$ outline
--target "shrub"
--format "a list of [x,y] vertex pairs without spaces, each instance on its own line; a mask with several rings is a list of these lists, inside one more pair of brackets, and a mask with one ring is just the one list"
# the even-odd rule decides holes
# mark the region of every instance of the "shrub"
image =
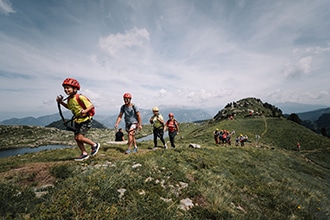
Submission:
[[0,183],[0,215],[5,217],[5,219],[14,219],[18,218],[23,215],[22,214],[26,213],[30,213],[34,206],[37,201],[35,195],[32,190],[26,189],[19,189],[19,188],[15,186],[2,183]]
[[70,165],[66,164],[60,164],[62,165],[57,165],[52,167],[50,171],[53,176],[55,176],[55,177],[63,180],[68,178],[68,177],[72,176],[73,172],[73,168]]

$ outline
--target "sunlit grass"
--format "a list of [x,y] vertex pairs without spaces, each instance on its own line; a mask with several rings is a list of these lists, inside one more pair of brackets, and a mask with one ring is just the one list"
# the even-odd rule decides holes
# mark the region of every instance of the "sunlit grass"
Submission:
[[[181,131],[176,139],[177,149],[165,149],[152,150],[152,140],[138,143],[139,149],[137,154],[124,155],[127,145],[118,145],[108,142],[114,133],[110,131],[98,135],[97,129],[91,133],[90,137],[101,140],[102,147],[96,156],[86,161],[77,163],[72,160],[80,151],[76,148],[47,151],[0,159],[2,173],[32,163],[52,163],[49,173],[57,179],[53,186],[41,200],[24,191],[27,197],[21,200],[24,205],[28,198],[29,204],[26,209],[1,209],[1,216],[6,218],[29,219],[326,219],[330,217],[329,166],[329,151],[330,141],[299,126],[281,119],[263,118],[255,118],[199,124],[187,123],[180,125]],[[241,134],[248,135],[250,140],[245,147],[236,147],[233,141],[231,146],[215,145],[212,132],[217,128],[235,131],[237,135]],[[14,179],[1,177],[2,197],[6,207],[17,205],[17,200],[11,200],[18,192],[8,190],[12,185],[23,191],[19,186],[20,178]],[[190,199],[194,204],[185,211],[180,209],[180,201],[184,199]],[[296,152],[294,147],[297,140],[302,142],[302,152]],[[261,147],[256,147],[255,134],[261,135]],[[190,143],[200,144],[201,149],[188,148]],[[140,132],[142,136],[148,134]],[[32,171],[30,178],[34,178]],[[110,132],[110,138],[106,135]]]

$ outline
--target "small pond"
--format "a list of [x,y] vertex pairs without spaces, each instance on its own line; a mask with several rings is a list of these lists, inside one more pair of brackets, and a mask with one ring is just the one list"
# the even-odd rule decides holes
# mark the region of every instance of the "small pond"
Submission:
[[47,146],[42,146],[34,148],[28,148],[30,147],[22,148],[12,149],[4,150],[0,151],[0,158],[4,158],[6,157],[19,155],[27,153],[35,153],[44,150],[49,150],[63,148],[68,148],[73,146],[55,145],[45,145]]
[[[4,150],[0,151],[0,158],[3,158],[11,156],[21,155],[27,153],[35,153],[44,150],[50,150],[64,148],[69,148],[73,146],[57,145],[45,145],[47,146],[42,146],[34,148],[28,148],[30,147],[13,149]],[[152,140],[153,138],[153,134],[137,139],[137,142]],[[168,133],[164,133],[164,138],[168,137]]]

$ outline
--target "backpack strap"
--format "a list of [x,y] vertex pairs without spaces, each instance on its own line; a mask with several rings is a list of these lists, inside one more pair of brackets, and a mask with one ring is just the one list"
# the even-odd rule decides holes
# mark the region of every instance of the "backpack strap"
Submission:
[[175,118],[173,122],[175,129],[177,129],[178,125],[177,127],[177,122]]
[[136,115],[137,112],[134,104],[132,102],[132,107],[134,111],[135,115]]
[[77,101],[82,108],[85,109],[86,109],[86,108],[85,104],[81,101],[80,96],[80,94],[76,94],[75,96]]

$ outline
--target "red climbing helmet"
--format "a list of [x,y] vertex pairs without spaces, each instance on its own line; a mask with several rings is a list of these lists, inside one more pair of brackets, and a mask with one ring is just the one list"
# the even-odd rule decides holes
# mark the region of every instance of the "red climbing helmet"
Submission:
[[80,86],[79,82],[75,79],[71,78],[67,78],[63,81],[62,86],[69,85],[67,86],[71,86],[78,89],[79,90],[80,90]]
[[169,116],[170,117],[174,117],[174,114],[173,113],[169,113],[168,117]]
[[124,100],[125,98],[132,99],[132,97],[130,93],[125,93],[123,96]]

